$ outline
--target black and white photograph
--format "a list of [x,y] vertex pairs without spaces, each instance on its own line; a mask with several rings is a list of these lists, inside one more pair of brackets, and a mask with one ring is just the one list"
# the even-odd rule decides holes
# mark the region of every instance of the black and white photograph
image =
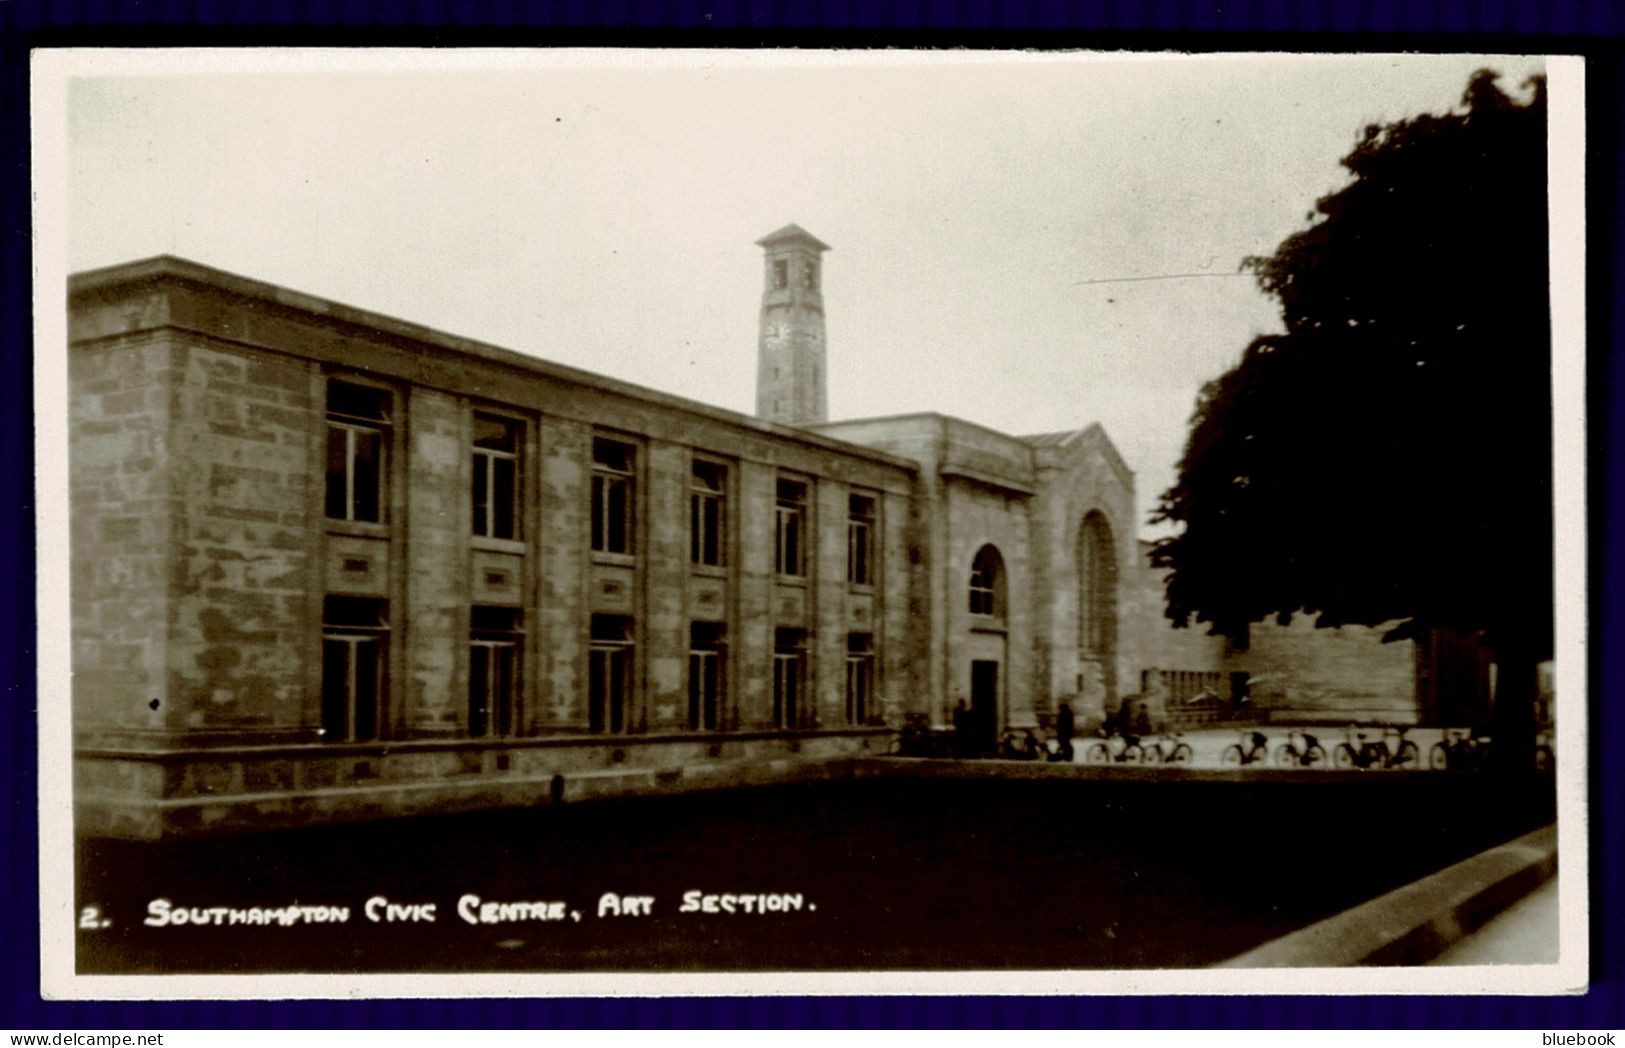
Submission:
[[613,49],[550,50],[63,50],[34,58],[43,950],[47,995],[63,998],[790,993],[1565,992],[1586,984],[1583,62],[1541,55]]

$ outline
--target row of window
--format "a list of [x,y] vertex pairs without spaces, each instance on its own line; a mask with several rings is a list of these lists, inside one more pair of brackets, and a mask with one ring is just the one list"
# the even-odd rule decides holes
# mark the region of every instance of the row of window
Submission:
[[[632,554],[636,506],[632,494],[636,468],[636,448],[607,438],[594,440],[591,547],[597,553]],[[698,458],[692,462],[690,482],[690,562],[696,565],[714,567],[726,566],[728,466]],[[811,544],[808,538],[809,485],[799,480],[780,478],[776,483],[774,523],[774,571],[781,576],[802,577],[808,574]],[[868,586],[874,582],[875,498],[854,494],[848,496],[847,547],[847,581]]]
[[[328,596],[323,607],[322,686],[322,728],[325,741],[366,741],[380,738],[388,682],[386,601]],[[475,738],[514,736],[521,727],[523,636],[521,613],[515,609],[475,606],[471,612],[466,733]],[[590,630],[587,719],[590,732],[613,734],[627,732],[636,688],[633,621],[628,616],[593,615]],[[692,731],[721,729],[728,700],[724,625],[697,621],[690,628],[687,725]],[[782,730],[813,727],[814,713],[806,699],[808,688],[807,633],[799,629],[776,629],[772,665],[773,724]],[[872,634],[849,633],[845,663],[845,722],[856,727],[867,723],[871,714],[875,672]]]
[[[382,522],[385,518],[385,462],[391,418],[391,394],[386,390],[333,380],[328,383],[327,420],[326,516],[341,521]],[[476,536],[510,540],[520,538],[519,462],[522,443],[522,422],[476,413],[473,426],[472,471],[472,533]],[[596,552],[629,555],[635,552],[637,449],[632,445],[601,436],[592,442],[590,549]],[[690,479],[690,561],[695,565],[721,567],[726,563],[728,466],[695,458]],[[810,545],[807,533],[808,484],[782,477],[777,481],[775,517],[775,571],[780,575],[800,577],[807,575]],[[848,496],[847,577],[850,583],[872,585],[874,569],[875,498],[855,494]]]

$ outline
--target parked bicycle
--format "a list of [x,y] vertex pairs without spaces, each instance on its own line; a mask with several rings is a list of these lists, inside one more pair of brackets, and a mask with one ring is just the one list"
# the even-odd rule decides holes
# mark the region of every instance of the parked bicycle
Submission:
[[1102,732],[1096,742],[1091,743],[1085,752],[1085,762],[1092,764],[1123,763],[1143,763],[1145,759],[1145,749],[1137,736],[1109,735]]
[[1436,770],[1478,770],[1485,766],[1488,755],[1490,739],[1467,728],[1444,728],[1441,740],[1430,748],[1429,766]]
[[948,741],[946,733],[932,729],[928,715],[911,712],[905,716],[905,721],[891,747],[889,753],[894,756],[917,757],[939,757],[948,755],[951,745]]
[[1387,766],[1391,768],[1411,770],[1419,769],[1421,765],[1420,750],[1416,743],[1407,737],[1409,726],[1397,726],[1385,729],[1384,734],[1385,740],[1390,735],[1394,737],[1393,755]]
[[[1370,740],[1367,733],[1351,725],[1344,740],[1334,752],[1334,763],[1340,769],[1357,768],[1361,769],[1380,768],[1417,768],[1420,762],[1419,750],[1415,743],[1406,737],[1407,727],[1385,727],[1377,739]],[[1389,745],[1389,737],[1394,738],[1394,746]]]
[[1144,763],[1151,764],[1189,764],[1194,756],[1191,746],[1184,741],[1183,734],[1178,732],[1164,732],[1161,736],[1143,745]]
[[1228,766],[1244,766],[1266,761],[1268,754],[1268,738],[1256,730],[1250,731],[1243,729],[1240,734],[1239,742],[1228,747],[1221,753],[1221,763]]
[[1275,764],[1280,767],[1314,767],[1327,763],[1327,753],[1315,735],[1305,732],[1297,732],[1289,731],[1286,739],[1275,751]]
[[1048,752],[1043,744],[1029,728],[1012,728],[1005,731],[1001,737],[998,748],[998,754],[1001,759],[1029,761],[1038,760],[1048,756]]

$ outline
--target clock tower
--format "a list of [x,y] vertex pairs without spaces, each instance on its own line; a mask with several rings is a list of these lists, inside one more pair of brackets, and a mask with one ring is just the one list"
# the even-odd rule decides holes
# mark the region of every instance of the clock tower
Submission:
[[827,421],[827,406],[824,316],[821,292],[821,254],[830,247],[792,223],[755,242],[764,249],[764,289],[760,314],[758,365],[757,417],[794,426]]

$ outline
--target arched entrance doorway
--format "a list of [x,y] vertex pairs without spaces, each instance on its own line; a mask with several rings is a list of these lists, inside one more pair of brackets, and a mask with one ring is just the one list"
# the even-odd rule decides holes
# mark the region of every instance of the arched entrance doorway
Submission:
[[1111,527],[1103,513],[1095,509],[1085,516],[1080,527],[1077,554],[1078,576],[1078,628],[1079,692],[1091,706],[1098,700],[1103,712],[1110,712],[1119,697],[1116,669],[1118,642],[1118,576],[1116,546]]

